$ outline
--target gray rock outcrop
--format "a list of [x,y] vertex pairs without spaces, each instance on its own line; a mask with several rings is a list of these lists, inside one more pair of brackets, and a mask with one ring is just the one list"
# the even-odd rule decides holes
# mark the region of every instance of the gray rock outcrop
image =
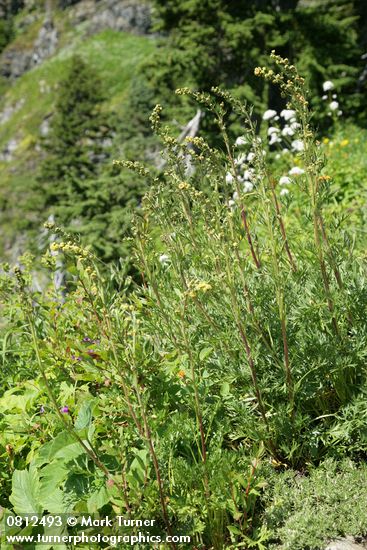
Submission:
[[51,19],[46,18],[39,32],[32,49],[26,50],[20,50],[15,47],[6,49],[1,56],[0,65],[0,74],[8,78],[13,79],[19,77],[25,72],[41,62],[55,53],[58,41],[58,33]]
[[5,106],[3,110],[1,111],[0,112],[0,127],[3,123],[4,124],[10,120],[14,113],[15,114],[24,104],[24,98],[22,98],[14,104]]
[[[151,5],[143,0],[83,0],[79,1],[71,0],[66,0],[63,6],[69,8],[69,17],[73,26],[84,24],[83,32],[87,35],[95,34],[106,29],[143,35],[149,33],[151,25]],[[58,31],[52,20],[52,10],[48,8],[44,22],[31,48],[23,49],[11,45],[0,55],[0,75],[10,79],[17,78],[55,53],[58,45]],[[25,28],[34,22],[37,16],[31,13],[28,17],[24,18],[23,24]]]
[[87,22],[87,34],[95,34],[105,29],[109,29],[143,35],[149,32],[151,24],[151,9],[149,4],[135,0],[105,0],[101,2],[97,2],[92,0],[83,0],[75,5],[70,11],[70,17],[75,24]]
[[356,541],[353,537],[345,537],[347,538],[339,539],[333,541],[329,544],[325,550],[363,550],[367,548],[367,544],[362,542],[361,543],[357,542]]

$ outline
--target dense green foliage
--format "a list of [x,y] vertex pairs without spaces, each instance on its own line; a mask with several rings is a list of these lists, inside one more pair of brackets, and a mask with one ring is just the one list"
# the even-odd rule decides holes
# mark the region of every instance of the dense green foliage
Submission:
[[101,260],[109,262],[118,260],[122,257],[128,263],[127,246],[122,241],[130,232],[130,226],[133,214],[143,193],[142,183],[132,176],[121,176],[107,164],[112,142],[112,131],[110,119],[103,110],[103,99],[102,84],[97,74],[79,57],[74,57],[71,61],[69,70],[64,80],[60,83],[54,116],[51,122],[51,130],[45,141],[46,156],[41,168],[39,180],[44,195],[39,204],[46,208],[64,227],[73,232],[77,231],[85,244],[91,244]]
[[[46,291],[35,290],[30,271],[33,259],[24,257],[17,268],[1,277],[2,315],[7,321],[2,356],[7,375],[4,395],[0,400],[0,455],[4,465],[0,479],[5,508],[11,513],[34,512],[113,513],[157,520],[154,532],[182,534],[191,536],[191,545],[164,545],[174,548],[289,548],[290,539],[300,546],[306,541],[305,523],[300,521],[300,483],[309,500],[308,519],[314,501],[323,523],[321,531],[312,530],[306,543],[314,550],[338,534],[365,534],[366,525],[351,516],[337,514],[335,522],[327,521],[334,504],[352,495],[347,484],[360,484],[366,472],[355,464],[365,455],[367,426],[364,411],[366,379],[366,278],[364,258],[346,223],[342,181],[332,180],[325,153],[332,148],[329,141],[321,146],[312,130],[303,80],[285,60],[273,55],[278,73],[258,68],[257,74],[278,84],[288,97],[298,149],[281,155],[256,132],[248,109],[227,93],[214,88],[210,95],[181,90],[191,103],[195,99],[217,126],[222,143],[215,149],[199,136],[179,142],[161,122],[161,107],[157,106],[150,119],[165,148],[165,179],[158,177],[138,163],[119,161],[143,178],[149,188],[134,226],[134,263],[144,284],[137,286],[127,277],[118,292],[94,255],[57,225],[47,224],[53,240],[43,264],[51,271]],[[228,136],[225,113],[231,109],[242,123],[243,136],[233,143]],[[60,267],[68,273],[64,290],[52,282]],[[349,144],[337,137],[333,147],[344,148]]]
[[62,222],[69,221],[73,215],[72,208],[82,202],[85,197],[84,182],[92,177],[98,174],[100,156],[104,157],[103,140],[109,133],[109,129],[101,111],[103,98],[102,87],[97,75],[92,70],[80,57],[73,57],[66,78],[60,83],[54,116],[51,123],[51,130],[45,144],[48,155],[42,166],[40,179],[45,185],[43,186],[46,197],[46,206],[56,205],[59,211],[64,208],[67,213],[61,212]]
[[13,35],[13,27],[12,20],[8,18],[4,19],[6,18],[0,20],[0,54],[2,51],[10,41]]
[[172,91],[181,86],[189,86],[202,90],[210,90],[211,86],[221,85],[232,91],[238,98],[249,100],[254,106],[257,115],[270,106],[277,108],[284,104],[276,88],[255,79],[253,72],[255,66],[263,64],[267,56],[273,49],[297,65],[305,76],[312,94],[314,111],[319,123],[327,126],[330,122],[321,99],[322,92],[321,85],[324,80],[334,80],[337,90],[345,95],[344,111],[348,115],[365,112],[364,94],[366,82],[358,90],[356,83],[364,65],[361,56],[364,52],[362,42],[364,36],[365,10],[363,1],[329,0],[313,3],[302,3],[297,0],[262,0],[251,2],[228,2],[221,0],[188,0],[181,2],[161,0],[155,0],[157,29],[167,34],[153,58],[144,68],[145,85],[154,90],[155,100],[171,106]]
[[[124,112],[132,77],[142,60],[147,60],[154,48],[154,41],[146,37],[108,30],[86,37],[81,36],[79,25],[71,30],[62,28],[69,21],[64,13],[55,12],[55,24],[60,33],[60,48],[54,56],[12,82],[0,81],[5,90],[0,99],[0,110],[13,109],[10,118],[2,121],[0,135],[0,151],[6,149],[8,143],[15,139],[17,147],[9,161],[0,158],[0,204],[2,220],[0,239],[0,250],[2,257],[14,259],[17,254],[22,252],[30,245],[36,254],[42,225],[48,215],[44,206],[45,194],[37,180],[42,162],[46,155],[41,134],[45,119],[52,123],[60,82],[67,78],[71,59],[74,53],[80,56],[101,82],[104,93],[103,114],[113,127],[122,116],[128,122],[130,114]],[[101,236],[104,232],[114,239],[113,250],[102,237],[95,248],[100,253],[106,247],[105,259],[114,261],[124,254],[124,245],[120,247],[122,236],[116,220],[121,221],[121,227],[128,227],[132,209],[132,189],[136,186],[135,203],[140,199],[139,184],[134,177],[128,176],[111,180],[111,157],[103,162],[107,173],[98,189],[106,198],[95,211],[95,215],[101,216],[101,209],[106,208],[110,201],[108,194],[112,195],[110,212],[112,223],[99,224]],[[39,21],[18,32],[10,47],[23,49],[34,40],[39,29]],[[120,209],[120,214],[116,216],[116,202],[112,196],[121,193],[123,186],[130,190],[120,203],[129,205],[127,209]],[[116,139],[112,150],[103,149],[114,158],[120,158],[121,139]],[[118,186],[112,185],[112,181],[120,182],[123,178],[123,183]],[[88,180],[88,186],[92,187],[96,183]],[[26,18],[28,14],[16,16]],[[75,204],[76,213],[79,205]],[[87,216],[84,221],[89,224]]]

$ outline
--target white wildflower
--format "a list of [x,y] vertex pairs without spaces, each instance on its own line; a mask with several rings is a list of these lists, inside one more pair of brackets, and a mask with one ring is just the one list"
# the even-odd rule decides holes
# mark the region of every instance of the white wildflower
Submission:
[[300,152],[304,150],[304,145],[303,141],[299,140],[293,140],[291,144],[293,150],[297,152]]
[[163,265],[168,263],[170,258],[169,257],[167,254],[163,254],[159,256],[159,260],[162,265],[163,263]]
[[243,177],[244,180],[251,180],[253,177],[253,169],[249,168],[251,169],[245,170]]
[[243,189],[245,193],[251,192],[253,189],[253,184],[251,182],[247,181],[244,184]]
[[279,180],[279,184],[282,185],[287,185],[291,183],[291,179],[287,176],[282,176]]
[[280,192],[280,195],[283,196],[288,194],[289,192],[290,191],[286,188],[282,188]]
[[300,129],[301,128],[301,124],[295,121],[291,123],[290,127],[294,130]]
[[323,91],[328,91],[333,89],[334,87],[334,86],[333,82],[329,81],[325,81],[323,84]]
[[226,176],[225,180],[227,184],[229,184],[233,182],[233,178],[234,179],[232,174],[228,172],[226,175]]
[[292,128],[292,127],[287,125],[283,128],[282,133],[282,135],[285,136],[293,136],[295,132]]
[[269,137],[270,136],[273,134],[275,134],[281,131],[278,129],[280,128],[272,127],[273,126],[269,127],[268,132],[267,131]]
[[238,200],[239,196],[237,191],[236,190],[233,194],[233,200]]
[[333,94],[332,97],[333,99],[337,99],[337,94]]
[[322,98],[322,100],[327,100],[328,98],[328,96],[327,95],[323,95]]
[[236,147],[237,146],[241,146],[246,144],[247,142],[246,138],[243,136],[238,136],[235,142]]
[[235,203],[235,201],[231,199],[228,201],[228,205],[230,208],[234,207]]
[[247,155],[247,161],[252,162],[255,158],[256,157],[255,153],[251,152]]
[[281,118],[282,117],[287,121],[293,118],[296,114],[296,113],[294,110],[290,109],[283,109],[280,114]]
[[246,161],[246,155],[243,153],[241,153],[235,160],[235,165],[241,165],[245,163]]
[[269,120],[277,116],[277,112],[276,111],[272,109],[269,109],[265,111],[263,115],[263,120]]
[[280,143],[281,141],[281,139],[276,135],[278,134],[272,134],[270,137],[269,145],[272,145],[276,143]]
[[334,111],[338,109],[339,107],[339,103],[336,101],[332,101],[329,105],[329,109],[332,111]]
[[304,174],[305,170],[299,167],[294,167],[288,172],[290,176],[294,175],[295,176]]

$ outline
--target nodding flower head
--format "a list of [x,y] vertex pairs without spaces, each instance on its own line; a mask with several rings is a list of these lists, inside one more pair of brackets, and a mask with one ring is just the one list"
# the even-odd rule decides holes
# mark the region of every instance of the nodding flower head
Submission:
[[292,150],[296,152],[300,152],[304,150],[305,148],[304,143],[300,140],[297,139],[297,140],[292,141],[291,147],[292,145]]
[[285,121],[287,121],[295,117],[296,116],[296,112],[294,110],[290,109],[283,109],[280,114],[281,117],[285,119]]
[[330,110],[334,111],[338,109],[339,107],[339,103],[336,101],[332,101],[329,105]]
[[323,84],[323,91],[328,91],[333,89],[334,87],[334,86],[333,82],[329,81],[325,81]]
[[65,414],[69,413],[69,409],[68,406],[64,406],[62,407],[61,407],[60,411]]
[[264,119],[262,120],[269,120],[277,116],[277,112],[276,111],[272,109],[269,109],[265,111],[262,118]]
[[288,175],[294,176],[301,175],[305,173],[304,169],[303,169],[299,167],[293,167],[288,173],[290,174]]

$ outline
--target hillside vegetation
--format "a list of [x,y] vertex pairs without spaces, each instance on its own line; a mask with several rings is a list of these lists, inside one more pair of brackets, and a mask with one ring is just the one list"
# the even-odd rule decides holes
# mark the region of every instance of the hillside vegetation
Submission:
[[[282,550],[336,550],[332,542],[340,538],[343,550],[364,548],[367,542],[366,496],[367,418],[367,324],[366,217],[367,163],[365,31],[367,25],[365,3],[357,0],[262,0],[240,3],[217,0],[154,0],[150,28],[136,1],[101,2],[95,9],[108,11],[106,20],[90,11],[79,16],[91,3],[52,7],[53,23],[45,23],[45,11],[38,6],[11,4],[0,33],[1,67],[13,73],[4,76],[1,133],[2,261],[0,285],[0,548],[49,549],[154,547],[173,550],[275,549]],[[131,8],[140,30],[126,28],[123,17],[108,18],[113,5],[114,14]],[[11,51],[28,52],[30,45],[42,60],[20,55],[13,65]],[[40,47],[41,30],[51,38]],[[99,20],[109,21],[109,29],[98,28]],[[98,517],[112,520],[99,525]]]
[[[132,79],[139,65],[151,55],[155,47],[153,38],[107,29],[91,36],[83,36],[82,25],[73,28],[68,20],[66,11],[55,13],[55,25],[59,30],[61,38],[55,54],[10,83],[3,81],[3,93],[0,104],[0,111],[10,114],[3,118],[0,127],[0,151],[7,151],[14,141],[15,150],[0,160],[0,197],[2,213],[1,238],[1,253],[14,258],[19,251],[24,249],[24,231],[28,230],[36,237],[43,220],[40,213],[40,205],[42,211],[42,197],[38,196],[36,180],[44,153],[41,148],[41,144],[43,129],[53,115],[59,83],[67,74],[71,59],[74,54],[80,55],[94,68],[102,82],[105,95],[104,109],[119,119],[124,111]],[[42,13],[40,19],[24,31],[21,31],[7,47],[18,50],[31,47],[42,23]]]

